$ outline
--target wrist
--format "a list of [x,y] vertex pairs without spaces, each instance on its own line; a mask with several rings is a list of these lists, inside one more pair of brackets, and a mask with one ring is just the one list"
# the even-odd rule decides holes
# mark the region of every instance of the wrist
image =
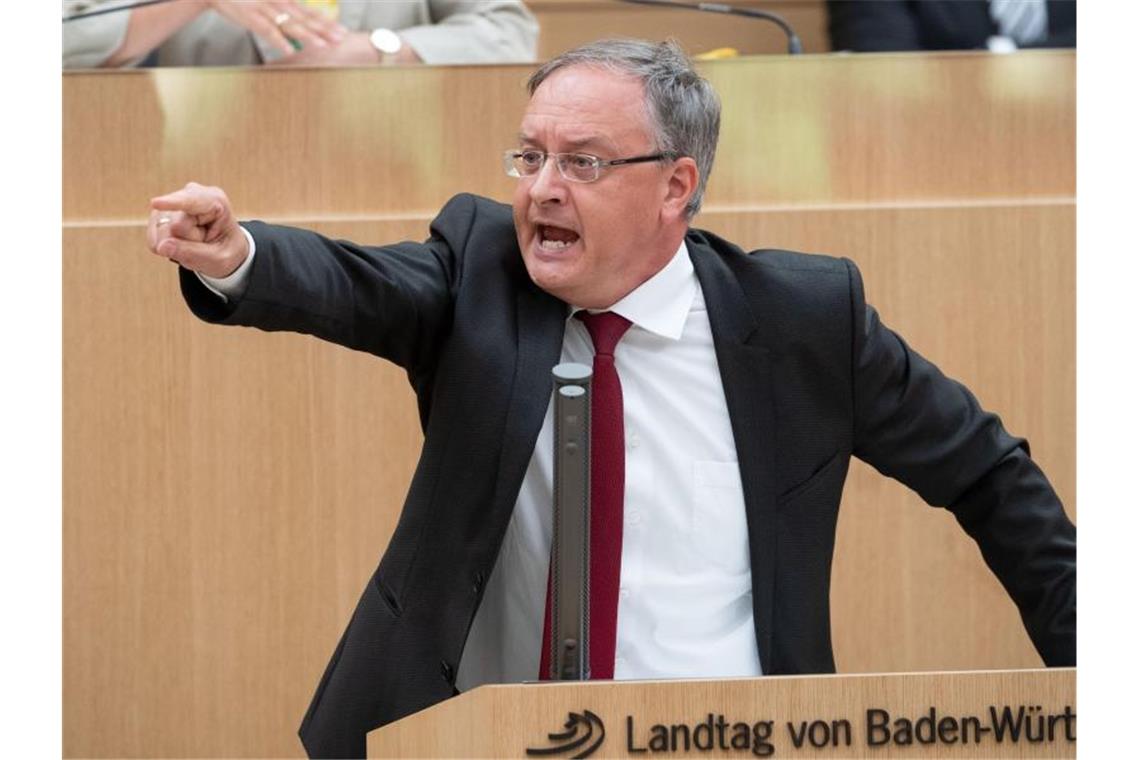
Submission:
[[229,263],[228,270],[224,276],[228,278],[232,276],[242,268],[250,257],[254,248],[254,242],[251,234],[240,225],[236,225],[239,234],[235,236],[238,241],[234,255]]

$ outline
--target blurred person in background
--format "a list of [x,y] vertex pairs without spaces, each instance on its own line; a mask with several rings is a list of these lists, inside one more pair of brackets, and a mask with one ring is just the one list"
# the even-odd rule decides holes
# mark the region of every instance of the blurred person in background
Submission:
[[[535,59],[539,24],[520,0],[240,0],[174,0],[71,21],[63,25],[63,68],[150,66],[225,66],[271,64],[319,66],[425,63],[445,64],[529,62]],[[64,17],[104,8],[133,5],[113,0],[63,0]]]
[[967,49],[987,49],[993,52],[1010,52],[1022,48],[1076,48],[1076,0],[827,0],[828,30],[832,51],[870,52]]

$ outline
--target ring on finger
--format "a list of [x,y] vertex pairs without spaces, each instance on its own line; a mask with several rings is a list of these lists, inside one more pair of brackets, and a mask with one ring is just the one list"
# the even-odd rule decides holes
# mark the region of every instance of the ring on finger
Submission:
[[287,23],[291,19],[291,15],[287,12],[280,12],[275,16],[273,20],[276,26],[280,27]]

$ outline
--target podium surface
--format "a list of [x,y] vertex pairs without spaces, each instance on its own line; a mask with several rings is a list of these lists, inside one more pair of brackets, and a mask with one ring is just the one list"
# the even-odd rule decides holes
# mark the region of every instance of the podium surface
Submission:
[[369,733],[367,757],[659,757],[663,756],[1007,758],[1076,757],[1076,670],[1052,669],[854,675],[780,676],[719,680],[615,681],[483,686]]

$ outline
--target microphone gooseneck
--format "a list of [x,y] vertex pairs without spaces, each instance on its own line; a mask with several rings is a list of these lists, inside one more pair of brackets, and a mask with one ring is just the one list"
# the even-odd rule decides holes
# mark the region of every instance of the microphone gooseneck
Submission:
[[617,0],[625,3],[674,8],[741,16],[766,20],[779,26],[784,32],[788,40],[788,53],[794,55],[803,53],[802,44],[799,37],[785,19],[777,14],[771,12],[748,8],[740,8],[722,3],[711,2],[687,3],[676,0]]
[[169,2],[172,0],[141,0],[132,3],[73,14],[62,18],[62,23],[68,23],[74,21],[122,11],[126,11],[146,6]]

